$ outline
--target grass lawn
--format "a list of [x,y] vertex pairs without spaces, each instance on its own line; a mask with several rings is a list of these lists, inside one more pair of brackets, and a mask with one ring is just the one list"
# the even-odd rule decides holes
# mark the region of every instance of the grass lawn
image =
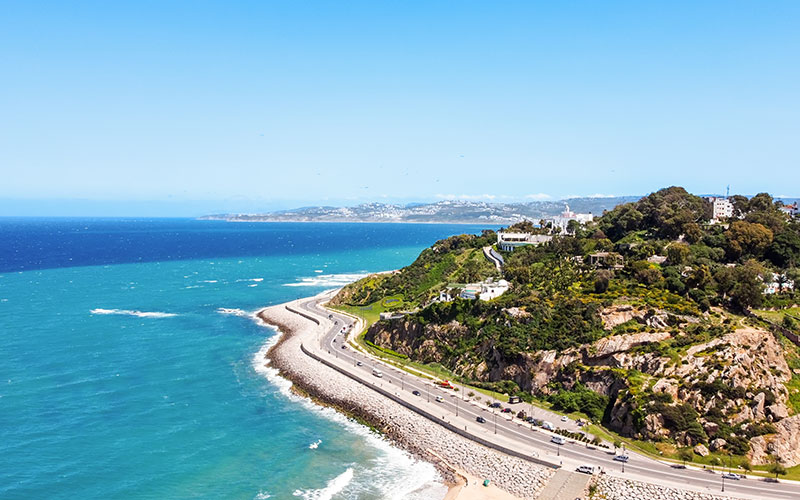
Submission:
[[781,324],[783,317],[787,314],[796,318],[800,318],[800,307],[793,307],[790,308],[772,311],[773,310],[754,310],[753,312],[758,316],[774,323]]

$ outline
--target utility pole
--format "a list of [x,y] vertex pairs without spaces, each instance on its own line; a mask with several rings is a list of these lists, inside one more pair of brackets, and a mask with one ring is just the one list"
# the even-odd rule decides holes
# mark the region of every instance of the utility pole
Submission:
[[497,413],[494,413],[494,434],[497,434]]

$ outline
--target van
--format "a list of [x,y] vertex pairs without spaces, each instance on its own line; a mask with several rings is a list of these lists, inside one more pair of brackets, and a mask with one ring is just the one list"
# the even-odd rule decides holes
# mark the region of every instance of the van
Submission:
[[376,368],[372,370],[372,374],[380,379],[381,377],[382,379],[383,375],[382,371]]
[[562,436],[561,436],[556,435],[551,437],[551,442],[552,442],[559,445],[563,445],[566,443],[566,439]]
[[595,474],[596,470],[597,469],[593,466],[587,465],[582,465],[578,467],[577,467],[576,471],[579,472],[587,474]]
[[554,425],[550,422],[548,421],[544,421],[541,426],[545,429],[550,431],[554,431],[555,429]]

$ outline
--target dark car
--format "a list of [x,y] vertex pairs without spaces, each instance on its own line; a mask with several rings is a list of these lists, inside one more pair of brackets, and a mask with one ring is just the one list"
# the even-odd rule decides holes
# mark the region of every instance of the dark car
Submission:
[[480,423],[485,423],[486,421],[484,417],[478,416],[476,419],[477,422]]
[[416,390],[415,390],[411,393],[416,396],[420,396],[421,395],[420,391]]
[[500,408],[501,406],[502,405],[498,402],[496,402],[489,405],[490,408]]
[[533,417],[529,417],[525,418],[525,421],[529,423],[534,423],[535,420],[537,420]]
[[510,413],[513,411],[509,408],[504,408],[500,411],[503,413]]
[[342,345],[341,347],[342,349],[346,349],[348,347],[346,345]]

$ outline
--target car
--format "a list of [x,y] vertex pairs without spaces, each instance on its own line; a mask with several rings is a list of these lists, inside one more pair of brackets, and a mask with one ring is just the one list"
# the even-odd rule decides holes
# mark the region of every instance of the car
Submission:
[[416,396],[420,396],[421,395],[420,391],[416,390],[415,390],[411,393]]
[[501,406],[502,405],[498,402],[494,402],[489,405],[490,408],[500,408]]
[[587,474],[594,474],[595,472],[595,468],[594,466],[586,465],[582,465],[578,467],[577,466],[576,471],[579,472]]
[[435,401],[438,402],[442,402],[445,400],[440,396],[436,396]]
[[336,321],[335,320],[334,325],[338,325],[338,321]]
[[536,419],[533,417],[531,416],[524,418],[525,422],[529,423],[534,424]]
[[616,455],[613,460],[627,463],[629,460],[629,456],[625,455]]
[[730,472],[727,472],[721,475],[725,479],[734,480],[738,480],[742,479],[742,476],[738,474]]
[[480,416],[479,415],[476,419],[477,422],[480,423],[485,423],[486,421],[484,417]]
[[513,411],[509,408],[504,408],[500,411],[503,413],[510,413]]
[[556,435],[551,437],[551,442],[552,442],[558,445],[563,445],[566,443],[566,439],[562,436],[561,436]]
[[561,419],[562,422],[566,422],[568,421],[568,417],[566,416],[562,416]]
[[348,346],[343,344],[341,347],[342,349],[346,349],[347,347]]
[[548,421],[544,421],[541,426],[545,429],[551,431],[555,431],[555,427],[552,423]]
[[357,361],[356,365],[358,366],[362,366],[364,364],[360,361]]

